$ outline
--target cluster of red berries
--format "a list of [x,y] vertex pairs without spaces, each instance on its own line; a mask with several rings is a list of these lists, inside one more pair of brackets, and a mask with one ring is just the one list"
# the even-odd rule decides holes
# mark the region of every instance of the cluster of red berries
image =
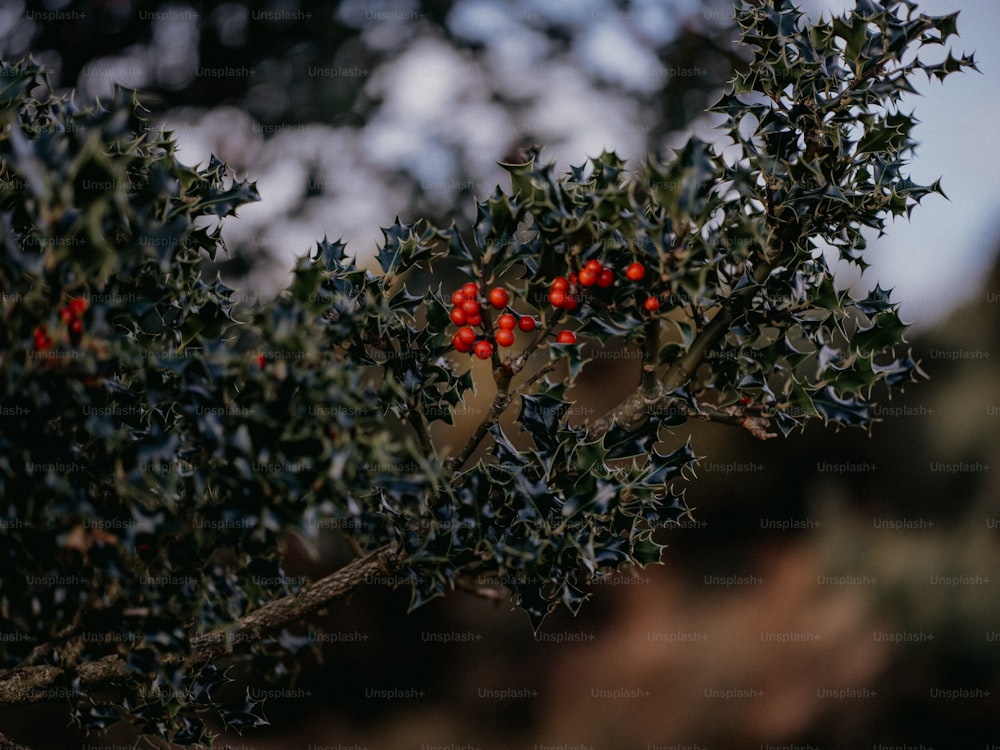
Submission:
[[[455,350],[465,353],[472,352],[480,359],[489,359],[493,353],[493,344],[488,338],[478,335],[474,328],[483,325],[482,309],[479,298],[479,287],[473,282],[468,282],[452,294],[451,300],[454,306],[450,315],[452,322],[459,327],[452,340]],[[497,330],[493,338],[500,347],[508,347],[514,344],[515,338],[515,328],[528,333],[534,331],[537,325],[535,319],[526,315],[519,316],[511,313],[504,313],[497,319]],[[494,287],[488,294],[489,304],[497,310],[505,310],[510,300],[509,292],[500,287]]]
[[[60,318],[67,327],[70,342],[74,347],[80,343],[84,328],[82,318],[88,307],[87,301],[83,298],[73,298],[60,309]],[[35,330],[33,337],[34,349],[43,351],[52,349],[56,343],[53,338],[48,332],[45,325],[38,325]]]
[[[549,300],[554,307],[571,311],[579,305],[575,294],[577,287],[587,287],[610,288],[615,281],[613,270],[603,265],[599,260],[591,259],[584,266],[578,274],[570,273],[568,277],[558,276],[554,279],[550,287]],[[625,278],[636,283],[646,277],[646,267],[641,262],[632,262],[625,269]],[[659,309],[659,299],[655,296],[649,296],[644,301],[643,306],[649,313]]]
[[[528,333],[536,329],[537,323],[533,317],[506,312],[511,297],[506,290],[495,286],[487,295],[488,303],[497,310],[505,312],[499,316],[495,333],[484,329],[479,335],[475,328],[483,326],[483,310],[478,287],[474,282],[469,282],[453,292],[451,299],[453,307],[450,314],[451,321],[459,327],[452,340],[455,350],[465,353],[471,352],[481,359],[489,359],[493,353],[493,342],[502,347],[508,347],[514,344],[516,328]],[[579,307],[578,289],[596,287],[600,289],[610,288],[615,282],[615,272],[596,258],[587,261],[578,273],[570,273],[568,277],[558,275],[551,283],[548,299],[555,308],[572,311]],[[632,282],[640,282],[646,275],[646,268],[641,262],[632,262],[624,270],[625,277]],[[562,344],[576,344],[577,338],[575,332],[564,330],[557,333],[556,342]],[[642,305],[647,312],[654,312],[660,308],[659,299],[655,296],[648,296]]]
[[575,309],[578,305],[578,301],[572,294],[570,290],[571,285],[575,286],[576,282],[576,274],[570,274],[570,279],[559,275],[554,279],[551,285],[549,295],[549,301],[554,307],[571,311]]

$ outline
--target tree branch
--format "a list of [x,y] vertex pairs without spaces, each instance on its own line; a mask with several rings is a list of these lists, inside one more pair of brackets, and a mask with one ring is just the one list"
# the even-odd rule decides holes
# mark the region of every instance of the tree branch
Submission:
[[546,375],[554,370],[556,366],[554,362],[549,362],[534,373],[519,386],[510,393],[511,399],[518,397]]
[[772,423],[769,417],[758,414],[748,413],[748,409],[734,405],[720,408],[706,405],[701,413],[691,413],[692,417],[699,419],[717,422],[741,427],[747,430],[755,437],[762,440],[777,437],[777,433],[769,432],[768,429]]
[[428,458],[436,456],[436,452],[431,437],[427,420],[423,412],[417,408],[416,404],[411,401],[408,407],[408,420],[415,431],[422,450]]
[[[400,553],[396,544],[388,544],[320,579],[312,582],[298,592],[273,601],[221,628],[192,638],[190,655],[182,661],[187,669],[195,669],[235,650],[234,644],[251,642],[278,632],[284,627],[348,595],[368,582],[372,576],[389,573],[398,567]],[[82,664],[73,671],[48,664],[16,668],[0,674],[0,708],[43,702],[68,692],[66,685],[75,676],[80,679],[79,689],[88,691],[113,685],[136,677],[116,653]],[[175,663],[182,659],[166,656],[163,663]]]
[[18,743],[10,738],[2,732],[0,732],[0,750],[32,750],[29,746]]
[[761,262],[754,271],[754,285],[749,285],[733,293],[724,307],[719,310],[694,341],[686,353],[669,368],[660,380],[660,389],[651,391],[644,387],[645,381],[612,410],[589,424],[588,434],[595,439],[601,437],[609,431],[616,423],[627,429],[634,429],[649,417],[670,407],[674,400],[670,393],[688,382],[709,351],[713,349],[729,330],[736,317],[735,302],[755,293],[757,287],[766,280],[773,267],[771,262]]
[[491,427],[511,402],[511,398],[505,388],[497,392],[486,415],[477,427],[473,434],[469,439],[461,453],[448,459],[445,463],[446,471],[453,473],[459,471],[476,449]]
[[654,317],[645,323],[645,333],[643,345],[642,370],[640,384],[643,395],[647,400],[659,398],[662,392],[662,388],[657,373],[659,361],[661,321],[658,317]]

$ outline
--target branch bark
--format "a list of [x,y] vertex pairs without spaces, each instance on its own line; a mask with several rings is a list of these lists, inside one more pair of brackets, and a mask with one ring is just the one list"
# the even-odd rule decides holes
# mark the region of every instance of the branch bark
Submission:
[[32,750],[29,746],[17,743],[2,732],[0,732],[0,750]]
[[736,405],[722,408],[710,407],[704,408],[701,414],[694,413],[690,414],[694,418],[722,423],[741,427],[747,430],[755,437],[762,440],[777,437],[777,433],[768,431],[772,424],[771,418],[759,413],[753,413],[749,410]]
[[[367,583],[373,576],[390,573],[399,567],[400,552],[394,543],[379,548],[364,557],[357,559],[328,575],[307,585],[300,591],[269,603],[222,628],[192,638],[190,655],[182,661],[187,669],[195,669],[234,651],[236,644],[250,642],[278,632],[284,627],[346,596]],[[77,666],[73,671],[47,664],[16,668],[0,674],[0,708],[36,703],[68,695],[67,683],[75,676],[79,677],[81,690],[90,691],[135,678],[119,655],[113,654]],[[179,661],[166,658],[166,662]]]

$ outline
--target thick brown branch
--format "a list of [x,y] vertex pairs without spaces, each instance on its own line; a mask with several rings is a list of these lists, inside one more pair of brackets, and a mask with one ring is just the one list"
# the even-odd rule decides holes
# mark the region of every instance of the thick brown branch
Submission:
[[[307,585],[300,591],[269,603],[237,620],[226,627],[191,638],[191,653],[184,661],[186,668],[195,669],[235,650],[235,644],[248,643],[278,632],[284,627],[348,595],[365,584],[374,576],[390,572],[398,566],[400,552],[394,543],[379,548],[366,556],[355,560],[327,576]],[[71,676],[66,670],[52,665],[39,665],[13,669],[0,675],[0,708],[41,702],[68,696],[68,688],[62,687]],[[76,667],[81,689],[87,691],[110,686],[134,676],[119,656],[109,655]],[[167,657],[164,662],[175,661]]]
[[645,334],[643,344],[642,370],[640,385],[644,397],[648,400],[655,400],[661,395],[662,389],[657,373],[659,360],[661,322],[657,317],[647,321],[645,325]]
[[191,654],[186,661],[190,667],[198,667],[234,650],[233,643],[249,642],[280,631],[283,627],[304,617],[351,593],[365,584],[374,576],[390,573],[398,564],[399,554],[396,544],[388,544],[361,558],[357,559],[319,580],[312,582],[298,592],[269,603],[237,620],[231,626],[194,637],[191,642]]

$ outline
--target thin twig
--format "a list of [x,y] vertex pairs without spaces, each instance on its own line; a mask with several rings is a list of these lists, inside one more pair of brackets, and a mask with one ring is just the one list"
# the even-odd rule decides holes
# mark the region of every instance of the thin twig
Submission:
[[510,393],[511,399],[521,395],[543,377],[555,369],[555,362],[550,362],[534,373],[519,386]]
[[446,470],[451,473],[458,472],[475,451],[479,444],[491,428],[510,404],[511,399],[505,389],[497,392],[486,415],[467,442],[461,453],[448,459],[445,463]]
[[700,405],[701,412],[689,412],[689,416],[693,418],[741,427],[747,430],[755,437],[761,440],[777,437],[777,433],[769,432],[768,428],[772,426],[772,420],[768,417],[759,414],[740,406],[734,405],[720,408],[712,406]]
[[436,454],[430,434],[428,424],[425,415],[411,402],[408,407],[408,420],[415,430],[421,449],[426,457],[434,457]]

